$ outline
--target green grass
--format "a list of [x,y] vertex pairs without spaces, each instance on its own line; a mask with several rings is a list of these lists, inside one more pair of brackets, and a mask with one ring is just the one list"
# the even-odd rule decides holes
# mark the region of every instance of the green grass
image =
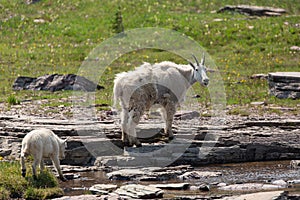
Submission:
[[0,199],[18,198],[22,197],[26,199],[43,199],[62,196],[63,192],[59,185],[58,181],[54,175],[50,171],[46,170],[37,175],[37,179],[35,181],[32,177],[31,171],[30,170],[31,168],[28,164],[27,168],[28,172],[27,177],[23,178],[21,175],[21,168],[19,162],[10,162],[0,161]]
[[[57,99],[71,96],[72,92],[12,91],[12,83],[19,75],[36,77],[47,74],[58,73],[72,73],[76,74],[81,64],[91,51],[102,42],[115,35],[114,20],[118,11],[122,12],[122,21],[125,31],[136,28],[151,27],[159,27],[172,29],[185,34],[195,40],[207,50],[214,60],[221,73],[226,90],[227,104],[246,105],[254,101],[265,101],[276,105],[293,106],[299,104],[299,100],[281,100],[269,96],[267,82],[263,80],[254,80],[250,79],[251,74],[279,71],[299,71],[300,63],[300,52],[292,52],[288,49],[294,45],[300,46],[300,0],[271,0],[261,1],[229,0],[219,1],[215,0],[175,1],[160,1],[148,0],[147,3],[138,0],[124,1],[97,1],[91,0],[53,1],[47,0],[31,5],[26,5],[23,0],[12,1],[4,0],[0,2],[0,82],[0,102],[5,102],[10,95],[21,101],[27,99]],[[111,104],[111,98],[114,74],[131,69],[145,62],[156,62],[167,60],[178,62],[186,62],[181,58],[168,52],[153,50],[142,50],[124,55],[107,67],[99,82],[106,89],[96,92],[96,104]],[[245,4],[280,7],[286,9],[288,13],[284,16],[271,18],[265,17],[250,19],[246,16],[229,12],[223,13],[216,13],[212,12],[227,4]],[[208,104],[208,91],[197,84],[193,89],[203,97],[199,101],[204,101],[203,106]],[[34,19],[43,19],[46,23],[35,23]]]
[[15,105],[20,104],[20,101],[16,99],[17,98],[13,95],[10,95],[7,99],[7,103],[10,105]]

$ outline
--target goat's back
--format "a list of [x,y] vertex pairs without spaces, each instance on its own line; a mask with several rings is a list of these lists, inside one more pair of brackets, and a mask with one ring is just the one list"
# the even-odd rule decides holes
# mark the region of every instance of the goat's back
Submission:
[[30,132],[25,136],[22,142],[22,154],[36,154],[41,153],[43,157],[48,157],[51,155],[59,154],[59,144],[60,140],[51,130],[47,129],[38,129]]

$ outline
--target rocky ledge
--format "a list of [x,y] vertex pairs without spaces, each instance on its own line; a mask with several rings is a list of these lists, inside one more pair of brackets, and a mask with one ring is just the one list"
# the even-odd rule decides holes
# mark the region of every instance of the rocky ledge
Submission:
[[139,125],[138,131],[138,135],[144,146],[139,148],[131,147],[124,148],[120,139],[121,135],[121,131],[118,124],[113,120],[109,121],[89,121],[57,120],[53,119],[28,116],[0,116],[0,157],[18,158],[20,150],[21,141],[27,132],[40,127],[46,127],[52,130],[58,135],[63,138],[70,136],[68,143],[67,155],[65,160],[61,160],[63,164],[76,165],[118,166],[122,167],[135,166],[161,166],[189,164],[195,166],[199,166],[209,164],[275,160],[285,160],[300,159],[300,146],[299,142],[300,134],[300,120],[294,119],[289,120],[279,119],[268,120],[250,119],[243,121],[225,123],[221,125],[209,125],[210,121],[205,121],[199,122],[199,119],[179,120],[175,120],[174,129],[176,138],[170,142],[161,137],[159,126],[163,128],[163,124],[157,121],[145,120]]

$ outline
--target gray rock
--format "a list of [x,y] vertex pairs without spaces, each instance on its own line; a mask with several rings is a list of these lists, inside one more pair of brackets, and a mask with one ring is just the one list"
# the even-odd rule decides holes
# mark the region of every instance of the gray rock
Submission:
[[222,175],[222,173],[221,172],[217,172],[203,171],[189,171],[191,172],[187,172],[177,177],[182,180],[196,179],[199,179],[205,177],[218,177]]
[[219,183],[218,182],[217,187],[223,187],[227,185],[226,183],[222,182],[223,183]]
[[268,75],[266,74],[254,74],[249,78],[254,79],[267,79],[268,77]]
[[226,11],[242,13],[242,14],[260,16],[279,16],[285,13],[286,13],[286,11],[285,9],[269,7],[258,6],[246,5],[238,5],[234,6],[230,5],[228,5],[218,10],[218,12],[222,12]]
[[272,184],[277,185],[284,187],[288,186],[287,185],[287,182],[281,179],[282,180],[276,180],[271,182]]
[[12,152],[12,150],[10,149],[1,149],[0,147],[0,156],[2,157],[9,156]]
[[177,176],[182,174],[187,170],[183,169],[178,169],[168,170],[168,168],[150,167],[146,168],[139,168],[123,169],[107,173],[108,178],[112,180],[129,180],[150,181],[163,181],[172,179],[177,178]]
[[16,79],[13,85],[13,90],[48,90],[54,92],[54,91],[65,90],[75,90],[94,91],[97,89],[103,89],[103,87],[98,85],[87,79],[81,76],[76,75],[72,74],[62,75],[57,74],[53,74],[51,75],[46,75],[36,78],[29,77],[25,77],[21,76]]
[[267,200],[283,199],[287,199],[287,197],[286,192],[282,191],[274,191],[270,192],[260,192],[256,193],[248,194],[237,196],[225,197],[220,200],[260,200],[262,199]]
[[54,200],[88,200],[86,199],[91,200],[97,200],[102,199],[96,195],[80,195],[78,196],[66,196],[59,198],[54,198]]
[[182,112],[178,112],[174,115],[174,119],[179,120],[188,120],[196,118],[199,118],[200,117],[200,113],[196,111],[180,111]]
[[117,185],[109,184],[96,184],[89,188],[89,192],[90,191],[94,194],[107,194],[115,190],[115,188],[116,190],[118,186]]
[[251,102],[250,104],[253,106],[261,106],[266,105],[266,102]]
[[291,159],[290,164],[291,169],[299,169],[300,167],[300,160],[292,160]]
[[254,183],[246,183],[242,184],[237,184],[229,185],[221,187],[218,188],[222,190],[239,191],[249,191],[266,190],[273,190],[280,189],[284,188],[284,186],[272,184]]
[[142,176],[148,173],[140,169],[121,169],[123,170],[119,170],[108,173],[107,174],[108,179],[113,180],[132,180]]
[[205,192],[211,191],[210,190],[210,186],[206,184],[202,184],[199,186],[199,190]]
[[277,72],[275,73],[269,73],[268,77],[269,83],[269,91],[272,96],[283,99],[287,98],[296,99],[300,98],[300,72]]
[[131,185],[126,185],[122,186],[115,191],[115,193],[119,194],[121,196],[125,196],[133,198],[142,199],[147,199],[162,198],[164,193],[161,189],[149,186],[140,185],[136,184],[129,184]]

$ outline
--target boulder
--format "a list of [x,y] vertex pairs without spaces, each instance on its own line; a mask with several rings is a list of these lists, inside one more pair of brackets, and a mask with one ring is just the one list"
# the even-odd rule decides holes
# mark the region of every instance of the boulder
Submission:
[[130,185],[125,185],[116,190],[115,193],[121,196],[125,196],[138,199],[149,199],[162,198],[164,193],[161,189],[150,186],[146,186],[137,184],[128,184]]
[[281,8],[265,7],[261,6],[243,5],[234,5],[236,6],[230,5],[226,5],[228,6],[223,7],[218,10],[219,13],[224,11],[237,12],[243,14],[255,16],[280,16],[285,13],[286,13],[286,10]]
[[281,99],[291,98],[292,99],[299,99],[300,97],[300,72],[278,72],[274,73],[269,73],[268,77],[269,85],[269,91],[271,95]]
[[13,86],[13,90],[48,90],[54,92],[54,91],[65,90],[81,90],[91,92],[91,91],[95,91],[97,89],[103,89],[103,87],[96,84],[89,80],[84,77],[72,74],[63,75],[57,74],[54,74],[50,75],[46,75],[36,78],[20,76],[14,82]]
[[210,191],[210,186],[206,184],[202,184],[199,186],[199,190],[203,192],[207,192]]

